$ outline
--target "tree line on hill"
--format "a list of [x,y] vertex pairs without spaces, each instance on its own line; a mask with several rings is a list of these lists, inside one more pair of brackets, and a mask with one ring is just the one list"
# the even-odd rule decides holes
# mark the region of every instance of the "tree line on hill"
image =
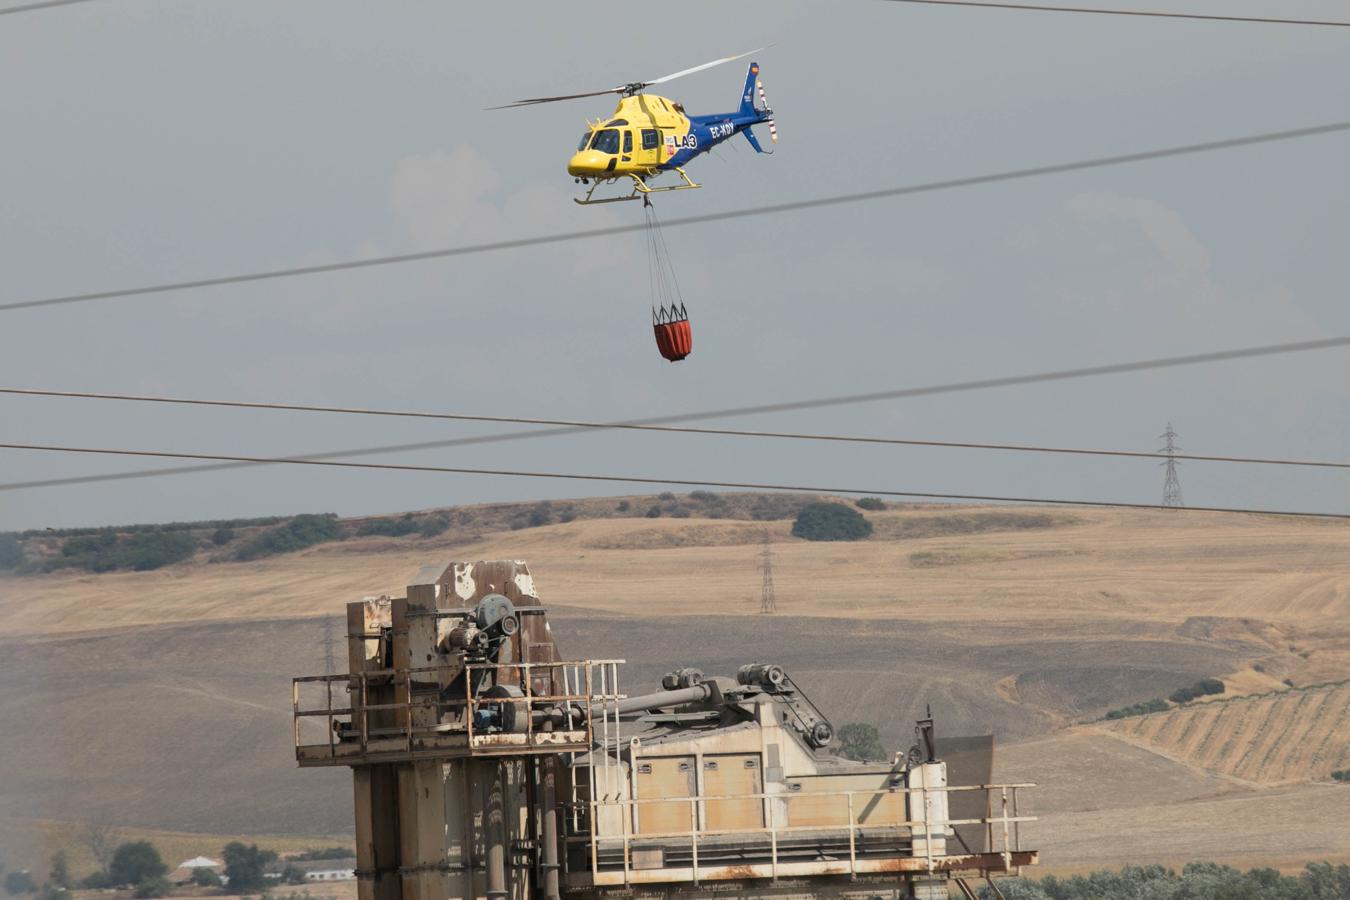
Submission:
[[[1298,875],[1285,875],[1272,868],[1256,868],[1244,872],[1232,867],[1208,862],[1195,862],[1186,865],[1180,872],[1161,866],[1127,867],[1118,871],[1097,871],[1088,875],[1063,878],[1048,876],[1040,880],[1016,879],[997,881],[998,888],[1008,900],[1350,900],[1350,866],[1311,862]],[[986,886],[979,891],[980,900],[993,900],[998,896]]]
[[1216,678],[1204,678],[1194,684],[1177,689],[1170,694],[1167,700],[1156,698],[1111,710],[1106,713],[1105,719],[1113,720],[1165,711],[1171,708],[1171,704],[1183,705],[1203,696],[1210,696],[1224,693],[1226,689],[1223,681]]
[[[792,535],[808,541],[851,541],[867,539],[873,534],[873,523],[859,511],[878,512],[891,508],[878,497],[861,497],[851,505],[797,494],[725,494],[698,489],[680,497],[669,491],[637,502],[622,498],[553,503],[507,504],[377,517],[345,522],[330,513],[277,517],[88,528],[34,530],[0,533],[0,572],[37,573],[73,568],[98,573],[123,570],[148,571],[188,560],[205,550],[207,562],[254,561],[353,537],[435,538],[455,525],[476,532],[533,528],[585,518],[698,518],[762,521],[793,519]],[[892,523],[891,537],[916,538],[947,534],[969,534],[993,529],[1050,527],[1063,521],[1052,516],[989,512],[941,516]]]
[[[200,551],[210,551],[209,561],[254,561],[352,537],[433,538],[447,531],[453,522],[517,530],[573,521],[583,513],[576,504],[544,501],[531,505],[509,505],[475,513],[466,510],[371,518],[355,522],[343,522],[333,513],[303,514],[293,516],[90,528],[55,529],[0,533],[0,570],[26,574],[71,569],[100,573],[116,571],[150,571],[190,559]],[[683,497],[664,491],[649,506],[636,508],[627,499],[589,510],[589,515],[614,516],[737,518],[768,521],[795,517],[792,532],[798,538],[815,541],[860,540],[872,534],[872,524],[854,508],[838,502],[812,502],[799,495],[775,494],[740,496],[696,490]],[[881,499],[867,496],[855,502],[859,508],[875,512],[887,508]]]

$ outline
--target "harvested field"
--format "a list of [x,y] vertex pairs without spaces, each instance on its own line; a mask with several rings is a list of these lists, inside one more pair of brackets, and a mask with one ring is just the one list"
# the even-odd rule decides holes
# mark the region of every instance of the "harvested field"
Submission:
[[1325,779],[1331,771],[1350,767],[1350,683],[1287,691],[1272,695],[1246,697],[1192,704],[1165,712],[1124,719],[1100,726],[1100,730],[1163,755],[1218,773],[1256,783],[1269,784]]

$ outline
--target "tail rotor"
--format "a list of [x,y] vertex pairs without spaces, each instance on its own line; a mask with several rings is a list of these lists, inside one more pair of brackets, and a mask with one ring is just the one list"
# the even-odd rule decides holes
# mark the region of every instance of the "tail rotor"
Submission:
[[778,137],[775,120],[773,116],[773,111],[769,106],[761,80],[757,76],[756,84],[758,95],[764,111],[768,117],[766,121],[770,134],[771,142],[775,144],[778,142]]

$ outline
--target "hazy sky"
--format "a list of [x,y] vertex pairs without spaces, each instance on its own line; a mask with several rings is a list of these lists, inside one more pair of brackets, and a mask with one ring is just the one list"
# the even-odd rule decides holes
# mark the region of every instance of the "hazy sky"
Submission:
[[[774,157],[755,157],[739,137],[692,170],[706,188],[659,198],[664,218],[1346,120],[1350,30],[934,8],[870,1],[655,4],[374,2],[340,0],[104,0],[0,19],[0,302],[642,221],[637,203],[580,209],[564,167],[586,120],[612,111],[610,99],[487,113],[482,108],[521,97],[602,88],[776,41],[758,60],[783,138]],[[694,325],[695,354],[675,367],[659,359],[650,333],[648,283],[641,235],[308,278],[0,313],[0,385],[614,420],[1350,333],[1350,134],[844,207],[679,229],[667,235]],[[925,438],[1030,442],[1151,450],[1170,419],[1188,451],[1344,458],[1350,417],[1346,350],[742,420],[739,425]],[[398,462],[1155,502],[1163,476],[1156,463],[599,433],[384,457]],[[0,493],[0,529],[335,510],[346,515],[493,500],[588,495],[591,484],[272,467],[225,473]],[[442,423],[0,397],[2,440],[285,456],[499,431]],[[1181,470],[1190,503],[1347,510],[1345,475],[1193,463]],[[0,451],[3,482],[144,468],[155,462]],[[1338,0],[1117,0],[1111,5],[1345,18]],[[733,108],[744,71],[733,64],[668,86],[694,112]]]

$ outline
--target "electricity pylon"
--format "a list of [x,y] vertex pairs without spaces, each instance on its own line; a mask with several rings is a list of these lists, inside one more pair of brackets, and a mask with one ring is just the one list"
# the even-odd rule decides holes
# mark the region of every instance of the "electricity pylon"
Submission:
[[322,637],[320,643],[324,650],[325,675],[333,675],[337,673],[334,651],[337,641],[333,634],[334,620],[330,617],[326,617],[322,624]]
[[1178,464],[1174,457],[1177,452],[1182,449],[1174,443],[1178,437],[1169,421],[1165,432],[1160,437],[1166,442],[1158,452],[1166,455],[1166,459],[1162,464],[1165,468],[1165,479],[1162,506],[1166,508],[1184,508],[1184,503],[1181,488],[1176,468]]
[[772,556],[768,531],[766,530],[763,536],[763,543],[760,558],[760,568],[763,574],[761,602],[761,614],[769,614],[776,613],[776,601],[772,567]]

